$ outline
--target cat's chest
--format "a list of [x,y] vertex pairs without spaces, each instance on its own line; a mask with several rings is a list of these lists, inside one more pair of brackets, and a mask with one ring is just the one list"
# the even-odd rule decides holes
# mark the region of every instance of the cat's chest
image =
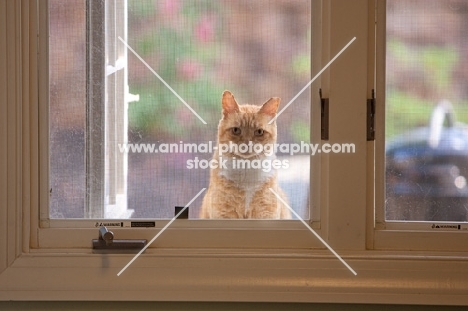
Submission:
[[[218,171],[219,176],[223,177],[234,183],[238,189],[244,196],[245,207],[243,212],[245,217],[248,215],[251,209],[250,204],[255,194],[261,187],[265,183],[275,176],[275,171],[271,169],[261,168],[259,162],[247,161],[241,162],[237,159],[229,159],[229,164],[226,163],[226,165]],[[273,160],[268,158],[260,161],[269,161]]]
[[223,177],[235,183],[239,188],[248,189],[256,188],[264,183],[272,177],[275,176],[275,171],[269,165],[265,165],[265,163],[270,163],[274,159],[268,156],[267,158],[254,160],[250,160],[231,158],[227,159],[222,167],[218,171],[219,176]]

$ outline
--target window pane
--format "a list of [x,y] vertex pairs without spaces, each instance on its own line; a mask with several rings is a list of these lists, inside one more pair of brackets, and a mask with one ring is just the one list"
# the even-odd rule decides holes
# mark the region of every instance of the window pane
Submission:
[[[231,90],[239,104],[261,105],[272,97],[282,97],[279,111],[311,80],[311,1],[206,1],[151,0],[105,1],[105,12],[90,12],[94,5],[99,6],[101,2],[80,0],[66,1],[50,0],[50,179],[51,189],[49,214],[51,218],[173,218],[175,206],[184,206],[202,188],[208,188],[210,171],[205,165],[212,158],[214,149],[202,150],[204,146],[216,146],[218,124],[222,114],[221,99],[224,90]],[[307,89],[278,118],[277,144],[284,146],[275,153],[281,164],[278,173],[279,184],[286,193],[290,205],[304,218],[309,218],[309,180],[310,156],[292,149],[310,141],[310,93]],[[190,206],[190,218],[199,218],[202,196]],[[105,32],[94,33],[98,25],[92,24],[105,19]],[[96,41],[105,36],[101,55],[96,53]],[[190,151],[182,152],[163,148],[173,146]],[[157,148],[159,152],[145,152],[145,148]],[[128,150],[130,145],[138,147],[142,151]],[[191,144],[197,144],[197,152],[191,151]],[[208,124],[204,124],[193,112],[197,113]],[[270,171],[272,167],[262,167],[262,171]]]
[[468,35],[468,1],[419,0],[405,1],[387,0],[386,97],[386,220],[419,221],[467,221],[468,197],[468,189],[466,179],[468,175]]
[[86,5],[84,0],[63,1],[59,0],[49,0],[49,25],[50,29],[49,46],[49,83],[50,113],[49,117],[50,135],[50,208],[49,212],[51,218],[83,218],[85,195],[85,139],[86,85],[86,19],[85,12]]
[[[128,54],[130,93],[139,95],[140,101],[129,103],[129,142],[136,144],[153,144],[158,148],[165,144],[176,143],[216,144],[218,123],[221,117],[221,96],[224,90],[231,90],[239,104],[246,103],[260,105],[272,97],[281,97],[280,110],[310,81],[311,1],[128,1],[128,44],[208,123],[204,125],[134,54]],[[203,165],[213,157],[213,151],[182,153],[129,153],[128,186],[129,207],[135,210],[134,217],[167,218],[174,216],[174,205],[184,206],[202,187],[209,187],[210,169]],[[285,153],[277,152],[278,159],[289,162],[289,169],[278,169],[280,185],[287,192],[290,203],[303,217],[308,218],[309,156],[289,156]],[[305,91],[278,119],[278,143],[310,142],[310,95]],[[201,199],[191,205],[190,218],[198,218],[200,214]],[[193,160],[198,158],[201,162],[198,168]]]

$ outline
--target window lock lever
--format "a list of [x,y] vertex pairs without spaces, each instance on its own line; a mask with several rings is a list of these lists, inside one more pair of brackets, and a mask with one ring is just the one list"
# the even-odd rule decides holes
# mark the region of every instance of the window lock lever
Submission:
[[99,230],[99,241],[104,241],[106,245],[107,246],[108,246],[112,245],[114,237],[114,236],[113,232],[108,230],[105,226],[101,226]]
[[93,239],[92,241],[93,251],[102,251],[106,252],[109,251],[117,253],[134,252],[139,251],[145,247],[147,243],[147,239],[114,239],[114,232],[110,231],[104,226],[99,228],[99,239]]

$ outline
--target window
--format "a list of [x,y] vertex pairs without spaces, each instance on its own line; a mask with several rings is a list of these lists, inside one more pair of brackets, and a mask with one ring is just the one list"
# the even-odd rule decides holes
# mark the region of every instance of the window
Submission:
[[[318,174],[319,157],[292,150],[292,145],[298,146],[318,140],[318,122],[311,122],[311,88],[304,87],[310,80],[311,67],[317,73],[321,64],[311,64],[311,48],[312,32],[320,33],[320,25],[317,21],[312,28],[312,5],[307,1],[288,3],[269,1],[255,5],[236,4],[219,1],[180,2],[174,1],[77,1],[64,4],[60,1],[50,1],[48,7],[50,35],[49,41],[50,103],[45,94],[41,108],[49,113],[49,129],[42,127],[43,139],[50,139],[49,149],[43,151],[50,153],[48,194],[41,205],[41,228],[37,233],[37,247],[86,247],[89,243],[89,235],[85,239],[80,230],[67,233],[74,236],[73,245],[59,237],[71,227],[90,232],[102,224],[118,227],[148,226],[141,238],[151,239],[174,214],[174,206],[184,206],[198,192],[209,183],[209,167],[189,167],[195,160],[208,161],[212,156],[213,150],[182,152],[186,145],[215,146],[217,126],[221,113],[221,95],[224,89],[231,89],[240,103],[249,100],[256,104],[262,103],[277,92],[284,98],[283,107],[293,98],[295,102],[282,112],[279,124],[277,157],[289,167],[278,170],[280,185],[286,191],[291,205],[301,218],[307,219],[320,231],[320,209],[315,208],[310,216],[311,205],[318,206],[319,194],[318,182],[314,186],[315,196],[309,197],[310,163],[314,163]],[[201,196],[190,208],[189,221],[171,227],[190,228],[203,232],[213,228],[236,232],[241,228],[259,229],[254,222],[227,225],[222,222],[194,222],[200,215]],[[267,224],[268,230],[260,230],[254,245],[263,245],[279,227],[295,236],[303,225],[296,222],[279,223],[272,221]],[[194,236],[192,241],[179,242],[190,247],[209,244],[223,245],[222,239],[209,241]],[[306,242],[301,239],[295,239],[299,245],[322,247],[320,241]],[[278,240],[278,245],[293,246],[286,238]],[[319,52],[320,40],[315,38],[315,50]],[[314,93],[318,95],[318,85],[314,85]],[[173,245],[171,238],[165,245]]]
[[[217,136],[217,126],[221,113],[221,95],[224,89],[232,90],[240,103],[261,104],[271,97],[283,96],[283,107],[310,81],[311,39],[311,5],[309,1],[283,2],[267,1],[250,4],[225,1],[78,1],[50,1],[50,70],[51,74],[50,139],[50,219],[90,218],[97,219],[127,219],[131,218],[166,219],[174,217],[174,206],[183,205],[202,188],[209,185],[209,167],[203,165],[212,158]],[[310,142],[310,92],[304,92],[279,118],[278,146],[277,156],[283,165],[278,171],[281,185],[302,218],[309,219],[309,155],[294,156],[290,146]],[[190,219],[199,218],[201,199],[190,208]]]
[[405,3],[387,0],[386,97],[386,220],[445,222],[468,222],[468,209],[466,176],[468,168],[466,148],[468,129],[466,122],[468,115],[467,95],[465,88],[468,77],[464,74],[467,63],[466,55],[467,43],[465,21],[465,2],[449,3],[441,1],[412,1]]
[[114,141],[127,142],[127,106],[134,98],[127,91],[127,58],[126,48],[119,42],[118,37],[122,36],[126,39],[126,1],[49,1],[49,27],[50,31],[49,48],[50,110],[49,114],[50,148],[50,205],[42,207],[49,211],[47,219],[76,218],[129,218],[134,211],[127,208],[127,154],[115,152]]
[[[375,217],[376,225],[373,248],[464,250],[464,231],[468,230],[466,226],[467,217],[464,196],[465,161],[464,150],[466,127],[462,124],[466,109],[463,102],[465,97],[458,83],[463,84],[463,78],[456,72],[463,66],[464,32],[462,24],[464,0],[450,5],[442,1],[410,2],[387,1],[378,6],[377,39],[377,101],[376,176],[377,180]],[[430,245],[421,242],[421,238],[433,240]],[[436,35],[441,31],[445,32],[444,36]]]
[[[311,35],[311,76],[321,70],[353,37],[357,38],[311,86],[311,141],[320,141],[321,104],[318,89],[322,88],[322,97],[329,100],[329,143],[355,143],[356,152],[352,154],[323,154],[312,159],[311,215],[308,223],[357,273],[356,277],[298,220],[278,221],[227,221],[177,220],[140,256],[118,277],[118,272],[133,259],[134,254],[94,253],[90,241],[97,238],[99,222],[114,219],[88,218],[82,202],[79,216],[51,214],[53,198],[57,189],[48,187],[55,163],[49,163],[49,132],[51,104],[47,74],[49,70],[48,53],[52,47],[48,35],[52,1],[0,1],[0,23],[10,28],[0,27],[0,66],[5,69],[0,75],[0,300],[97,300],[244,301],[433,304],[467,305],[467,272],[466,231],[430,227],[434,224],[466,224],[462,222],[435,221],[391,220],[385,216],[385,134],[384,130],[386,99],[385,72],[386,6],[384,1],[332,1],[312,1],[310,8],[313,15]],[[116,93],[123,90],[129,107],[146,101],[143,89],[132,89],[131,58],[135,55],[115,41],[104,41],[108,55],[115,52],[116,57],[97,73],[106,86],[87,86],[84,78],[70,88],[69,97],[78,96],[82,102],[75,119],[55,120],[66,124],[78,121],[83,130],[72,137],[86,141],[86,102],[92,87],[98,92],[102,112],[91,119],[108,127],[124,128],[125,114],[112,108],[122,97]],[[130,228],[138,207],[128,204],[119,210],[133,213],[117,220],[123,227],[112,228],[116,239],[152,239],[168,223],[167,216],[153,217],[154,228]],[[131,38],[131,11],[136,9],[128,1],[128,26],[117,18],[122,10],[110,7],[103,11],[97,8],[91,12],[112,21],[117,33],[127,28],[127,43],[136,51],[145,54]],[[96,175],[108,185],[126,174],[114,170],[112,179],[108,167],[124,167],[125,158],[106,153],[106,144],[99,146],[107,164],[95,164]],[[367,105],[374,88],[376,97],[375,124],[375,141],[366,141]],[[107,186],[100,190],[105,194],[103,209],[91,209],[106,214],[106,202],[111,208],[113,192],[117,203],[119,191]],[[75,175],[77,182],[69,186],[85,193],[76,197],[86,201],[86,176]],[[91,38],[83,31],[73,32],[64,49]],[[88,1],[71,17],[86,22],[86,6],[99,6],[103,1]],[[86,170],[88,146],[76,145],[83,160],[71,161]],[[156,88],[157,81],[145,67],[140,67],[147,83]],[[157,69],[157,61],[150,58],[143,59]],[[129,109],[128,132],[132,132],[132,119]],[[130,187],[130,156],[129,152],[127,178]],[[140,2],[143,14],[151,4]],[[105,103],[111,96],[118,97],[110,105]],[[125,61],[120,61],[119,53],[127,53]],[[89,68],[76,75],[91,74]],[[104,143],[113,140],[104,134]],[[133,58],[134,66],[142,64]],[[185,107],[176,101],[174,107]],[[86,92],[72,93],[78,88]],[[174,89],[185,95],[176,85]],[[57,156],[56,161],[67,161]]]

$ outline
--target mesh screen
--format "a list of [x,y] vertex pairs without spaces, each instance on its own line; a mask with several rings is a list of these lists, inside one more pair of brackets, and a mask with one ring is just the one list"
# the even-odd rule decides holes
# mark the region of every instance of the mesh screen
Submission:
[[85,197],[85,140],[86,84],[86,32],[85,1],[81,0],[62,1],[56,0],[50,0],[49,21],[50,32],[49,43],[49,84],[50,112],[49,116],[50,140],[50,218],[79,218],[83,217]]
[[[128,50],[127,60],[128,94],[138,95],[139,101],[128,101],[128,143],[160,148],[162,144],[205,143],[216,143],[218,122],[221,117],[221,95],[225,89],[232,91],[240,104],[246,103],[259,105],[272,97],[282,97],[280,109],[310,81],[311,39],[311,1],[227,1],[127,0],[127,12],[115,12],[117,18],[127,18],[127,44],[191,107],[208,123],[204,125],[141,60]],[[86,106],[93,103],[86,103],[86,1],[68,1],[50,0],[50,181],[51,185],[50,218],[84,218],[86,197],[86,161],[85,156]],[[189,152],[155,153],[141,151],[127,153],[126,196],[127,208],[133,210],[131,218],[170,218],[174,216],[174,206],[183,206],[202,188],[209,185],[209,169],[188,169],[188,160],[210,160],[213,154],[207,152]],[[278,159],[289,160],[289,170],[278,170],[280,185],[288,195],[291,206],[304,218],[309,218],[309,156],[291,156],[286,152],[277,152]],[[310,141],[310,92],[304,92],[278,119],[278,143],[290,144]],[[190,218],[198,218],[201,197],[190,206]],[[122,45],[116,38],[106,38]],[[113,169],[106,163],[106,170]],[[116,127],[125,125],[117,123]]]
[[468,173],[468,44],[468,1],[417,0],[407,1],[387,0],[386,78],[386,216],[388,220],[440,221],[467,221],[468,191],[466,180]]

